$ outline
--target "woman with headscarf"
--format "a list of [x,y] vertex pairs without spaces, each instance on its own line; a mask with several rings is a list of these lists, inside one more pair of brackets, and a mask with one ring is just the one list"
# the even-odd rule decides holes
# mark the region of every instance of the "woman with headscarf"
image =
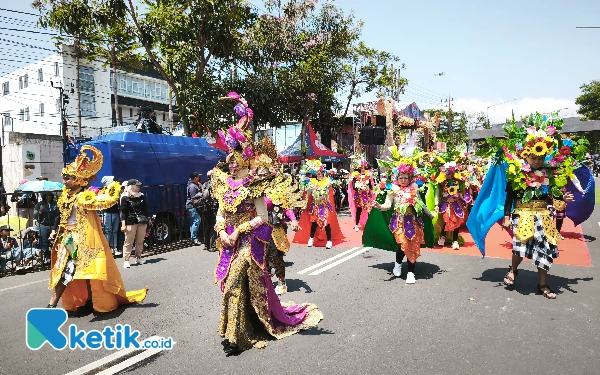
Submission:
[[124,268],[130,268],[130,264],[129,260],[131,255],[132,247],[135,244],[136,261],[139,266],[146,262],[142,259],[142,254],[148,221],[148,209],[144,194],[140,192],[142,184],[139,180],[132,179],[127,181],[127,185],[121,197],[119,205],[120,209],[121,229],[125,234],[124,255]]

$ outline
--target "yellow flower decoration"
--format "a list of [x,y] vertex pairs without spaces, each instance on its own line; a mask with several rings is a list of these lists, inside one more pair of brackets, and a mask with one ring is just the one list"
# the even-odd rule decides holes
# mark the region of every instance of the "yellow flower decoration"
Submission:
[[530,152],[537,156],[545,156],[548,152],[548,148],[544,142],[537,142],[534,146],[530,148]]
[[458,191],[458,187],[455,185],[448,187],[447,190],[448,194],[452,195],[456,195]]
[[446,174],[444,173],[440,173],[436,179],[436,182],[439,184],[444,183],[442,182],[446,181]]
[[95,201],[96,197],[96,194],[92,191],[88,190],[80,194],[79,199],[79,201],[83,204],[89,204]]
[[462,176],[460,172],[456,172],[455,174],[454,172],[454,178],[458,180],[461,180],[462,178]]

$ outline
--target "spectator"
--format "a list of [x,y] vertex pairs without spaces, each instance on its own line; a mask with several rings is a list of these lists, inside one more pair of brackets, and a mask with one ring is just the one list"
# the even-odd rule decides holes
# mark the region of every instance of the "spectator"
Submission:
[[0,177],[0,216],[3,216],[7,214],[10,209],[7,198],[6,191],[3,185],[2,179]]
[[30,266],[33,260],[37,257],[39,263],[42,259],[42,252],[39,235],[40,235],[39,229],[35,227],[32,227],[27,229],[24,233],[24,238],[22,254],[23,266],[26,267]]
[[54,195],[51,193],[45,193],[42,201],[36,204],[34,208],[34,217],[38,223],[37,227],[39,232],[41,248],[46,258],[50,259],[50,243],[49,239],[51,232],[57,229],[55,225],[56,219],[59,215],[58,207],[54,199]]
[[[120,214],[119,203],[117,202],[116,204],[109,208],[103,211],[103,230],[108,242],[112,252],[113,256],[121,256],[122,254],[118,248],[119,229],[120,219]],[[106,176],[102,178],[101,182],[105,187],[111,184],[114,180],[114,176]]]
[[192,242],[196,245],[201,245],[201,243],[198,239],[198,232],[200,225],[201,221],[201,217],[197,210],[198,203],[194,203],[198,201],[196,196],[201,193],[200,176],[199,172],[192,172],[189,179],[187,187],[187,193],[186,208],[189,214],[191,224],[190,229]]
[[10,237],[9,235],[12,230],[9,226],[5,225],[0,226],[0,274],[5,273],[6,271],[6,265],[9,260],[12,260],[16,262],[20,261],[21,257],[21,251],[17,242],[14,238]]
[[127,181],[127,185],[120,199],[119,205],[120,209],[121,229],[125,234],[124,255],[124,268],[130,268],[130,264],[129,260],[134,242],[135,244],[136,258],[138,266],[146,262],[142,259],[143,244],[146,233],[148,221],[148,209],[144,194],[139,191],[143,183],[134,179]]
[[218,201],[213,197],[212,183],[210,177],[213,171],[208,171],[208,180],[202,185],[202,216],[203,240],[205,249],[211,252],[216,251],[216,232],[214,228],[216,221],[216,216],[218,209]]
[[[30,227],[33,226],[33,210],[36,204],[37,204],[37,200],[33,194],[25,194],[20,191],[16,190],[11,199],[12,202],[16,202],[17,210],[19,216],[23,218],[27,218],[28,220],[26,227]],[[20,185],[30,181],[26,179],[24,179],[19,182]]]

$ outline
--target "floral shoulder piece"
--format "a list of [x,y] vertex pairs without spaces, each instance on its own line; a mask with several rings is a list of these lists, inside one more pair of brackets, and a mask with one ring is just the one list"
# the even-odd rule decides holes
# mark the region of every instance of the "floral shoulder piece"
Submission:
[[119,182],[115,181],[105,187],[97,191],[91,188],[77,195],[77,206],[87,210],[105,210],[115,205],[119,200],[121,186]]

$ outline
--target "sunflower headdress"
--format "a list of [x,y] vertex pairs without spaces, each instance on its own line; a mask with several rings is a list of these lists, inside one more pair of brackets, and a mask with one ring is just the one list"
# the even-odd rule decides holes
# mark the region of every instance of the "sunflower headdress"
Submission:
[[389,148],[390,152],[390,155],[387,161],[378,159],[378,164],[384,168],[390,170],[394,175],[403,174],[407,174],[411,176],[416,176],[419,172],[419,167],[422,163],[422,158],[428,153],[415,151],[415,153],[409,156],[400,154],[399,149],[395,145]]
[[514,117],[509,126],[505,127],[506,137],[504,152],[509,156],[508,154],[515,153],[518,157],[525,158],[528,156],[547,156],[555,153],[558,143],[557,137],[565,122],[558,116],[558,111],[549,115],[543,115],[537,112],[523,119],[523,127],[518,129]]
[[[76,185],[84,187],[88,185],[90,180],[99,172],[103,164],[103,156],[99,149],[89,145],[83,145],[80,150],[80,154],[76,157],[75,161],[63,168],[62,175],[67,175],[73,177]],[[93,158],[91,160],[85,152],[87,150],[92,154]]]

